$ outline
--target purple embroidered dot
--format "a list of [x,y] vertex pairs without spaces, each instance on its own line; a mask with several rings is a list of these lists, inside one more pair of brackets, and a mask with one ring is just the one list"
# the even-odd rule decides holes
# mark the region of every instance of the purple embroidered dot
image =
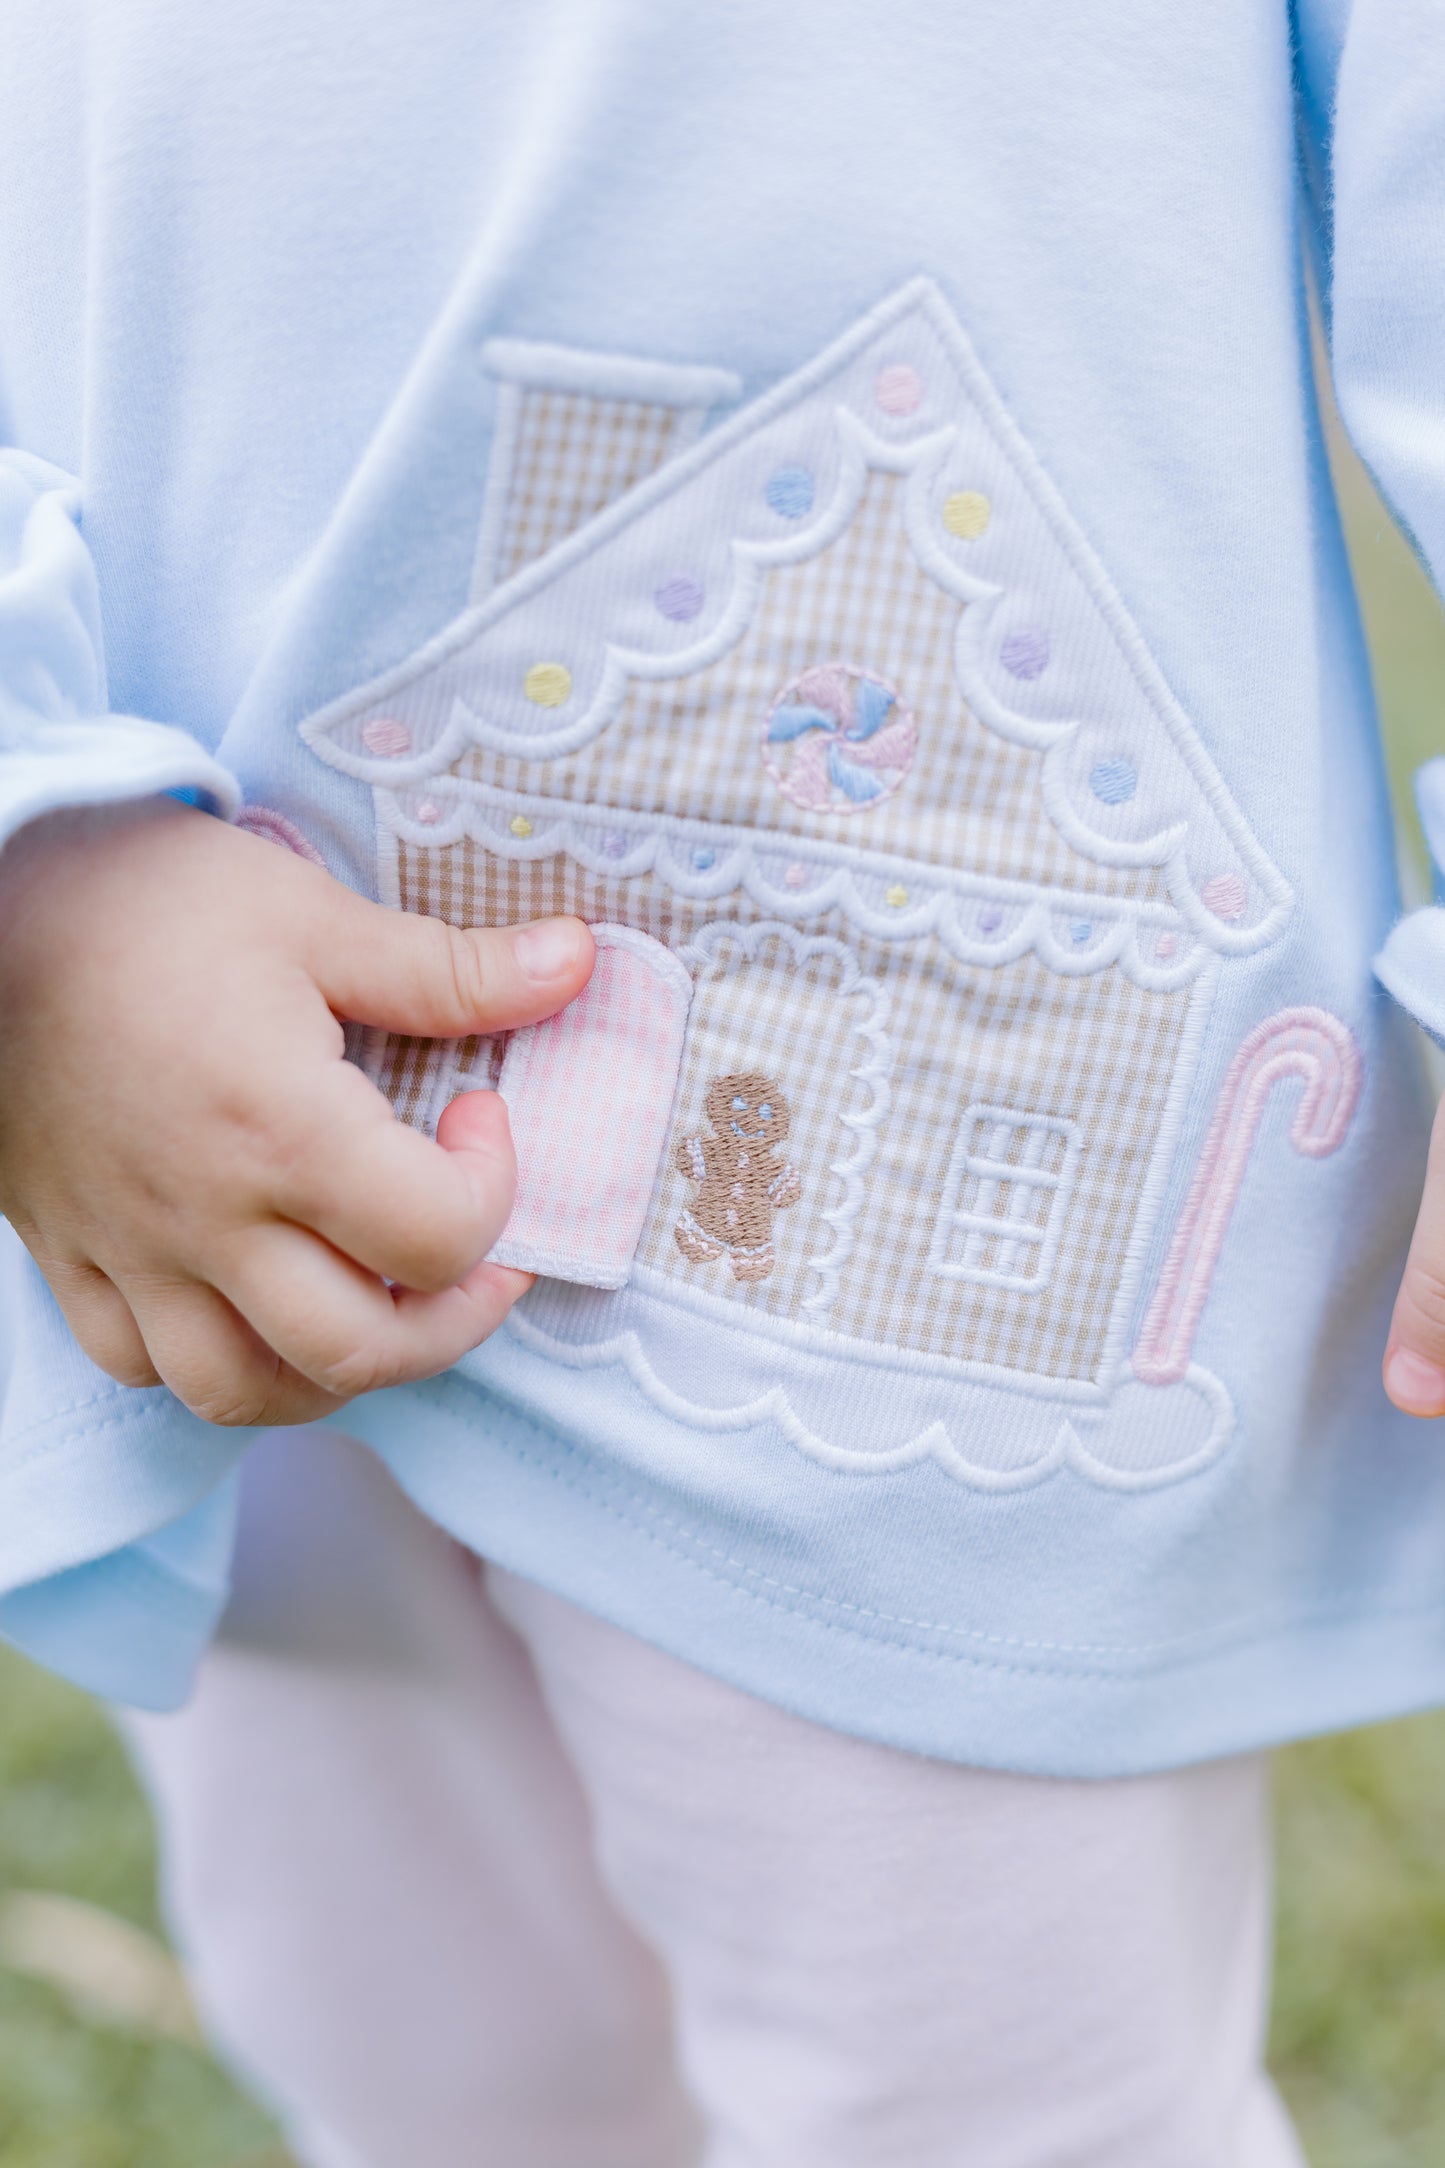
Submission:
[[662,582],[655,590],[654,601],[657,608],[664,617],[677,622],[687,622],[698,616],[703,608],[705,600],[705,590],[697,581],[683,575],[677,575]]
[[1002,924],[1003,914],[997,907],[989,906],[980,910],[977,921],[980,931],[986,935],[990,935],[998,931]]
[[1177,948],[1177,941],[1174,933],[1164,932],[1158,936],[1155,946],[1156,957],[1162,961],[1167,961],[1175,955]]
[[1017,679],[1031,681],[1042,675],[1050,660],[1050,644],[1048,634],[1043,628],[1029,627],[1010,632],[1001,643],[1000,656],[1004,668]]
[[416,817],[419,823],[429,825],[434,824],[440,817],[440,809],[433,801],[427,800],[420,803],[416,809]]
[[602,846],[606,855],[612,858],[619,858],[626,854],[627,838],[622,832],[611,831],[604,834]]
[[1127,759],[1117,757],[1101,761],[1091,770],[1089,781],[1092,792],[1104,804],[1114,806],[1129,802],[1135,796],[1138,785],[1137,771]]
[[799,890],[806,885],[808,878],[807,868],[801,862],[793,862],[786,868],[784,876],[785,883],[790,889]]
[[1206,907],[1221,920],[1232,921],[1242,916],[1247,905],[1248,895],[1244,882],[1236,872],[1213,876],[1202,888],[1201,897]]
[[362,731],[362,741],[367,750],[381,757],[400,758],[412,750],[412,735],[407,725],[396,718],[379,717],[368,721]]
[[776,469],[766,484],[765,497],[770,508],[784,518],[794,520],[804,517],[812,508],[815,495],[815,483],[811,471],[801,466],[787,466]]
[[711,869],[715,863],[716,855],[712,849],[707,847],[700,847],[693,850],[691,854],[691,863],[696,870],[703,872]]
[[906,417],[916,412],[924,397],[923,379],[911,365],[900,363],[884,367],[875,379],[874,396],[878,407],[889,416]]
[[1071,940],[1077,945],[1083,945],[1091,939],[1094,930],[1091,922],[1083,921],[1071,922],[1068,930]]

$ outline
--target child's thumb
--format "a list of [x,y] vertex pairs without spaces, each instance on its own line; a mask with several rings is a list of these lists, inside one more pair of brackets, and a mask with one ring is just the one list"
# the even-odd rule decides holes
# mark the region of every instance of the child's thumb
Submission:
[[408,1034],[452,1038],[517,1027],[553,1014],[573,999],[588,982],[595,959],[595,944],[584,921],[560,916],[516,928],[460,930],[439,919],[395,912],[349,894],[316,960],[316,978],[330,1005],[343,1018]]
[[1390,1399],[1406,1413],[1433,1417],[1445,1414],[1445,1103],[1443,1099],[1435,1122],[1425,1186],[1406,1267],[1395,1306],[1384,1363],[1384,1383]]

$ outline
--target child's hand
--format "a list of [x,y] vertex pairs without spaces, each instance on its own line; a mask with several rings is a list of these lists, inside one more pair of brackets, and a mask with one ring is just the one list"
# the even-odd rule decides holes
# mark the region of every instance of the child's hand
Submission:
[[1445,1102],[1442,1098],[1434,1124],[1425,1187],[1402,1283],[1395,1305],[1384,1361],[1384,1381],[1389,1398],[1406,1413],[1433,1417],[1445,1414]]
[[529,1283],[525,1275],[480,1262],[506,1223],[516,1173],[504,1105],[494,1094],[470,1094],[447,1110],[443,1147],[396,1121],[381,1094],[343,1054],[342,1019],[446,1038],[526,1024],[560,1009],[586,985],[595,953],[586,926],[566,917],[519,930],[466,933],[374,905],[298,858],[196,811],[165,802],[52,816],[22,832],[0,858],[0,1205],[42,1268],[82,1348],[112,1376],[135,1386],[164,1382],[209,1422],[273,1424],[314,1420],[361,1392],[438,1373],[486,1337]]

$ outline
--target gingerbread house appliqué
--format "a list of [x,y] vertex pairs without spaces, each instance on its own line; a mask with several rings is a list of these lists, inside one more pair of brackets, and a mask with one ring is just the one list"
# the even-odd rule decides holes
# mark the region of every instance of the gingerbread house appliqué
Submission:
[[[837,1466],[893,1467],[928,1454],[982,1483],[1033,1481],[1062,1458],[1125,1487],[1169,1478],[1212,1457],[1230,1430],[1228,1394],[1182,1352],[1144,1380],[1126,1345],[1217,975],[1279,936],[1292,901],[1068,513],[1007,415],[936,288],[916,280],[775,390],[697,433],[737,392],[725,372],[608,360],[508,342],[488,351],[503,388],[472,607],[409,663],[302,726],[317,754],[373,788],[385,899],[464,924],[514,922],[562,910],[640,930],[673,950],[694,979],[681,1073],[630,1288],[612,1297],[539,1286],[515,1329],[564,1361],[623,1360],[664,1405],[687,1407],[686,1378],[664,1376],[638,1325],[639,1299],[703,1309],[748,1331],[949,1384],[951,1415],[866,1451],[839,1446],[779,1391],[767,1408],[805,1449]],[[691,1191],[677,1145],[701,1132],[710,1084],[743,1071],[774,1078],[787,1101],[798,1200],[776,1217],[768,1276],[741,1280],[681,1250],[674,1233]],[[373,1070],[405,1118],[429,1126],[449,1097],[495,1075],[495,1049],[390,1040],[372,1047]],[[996,1466],[960,1442],[961,1426],[1014,1440]],[[1311,1040],[1294,1073],[1345,1061],[1335,1041]],[[758,1418],[757,1397],[737,1410],[694,1410],[714,1430]]]

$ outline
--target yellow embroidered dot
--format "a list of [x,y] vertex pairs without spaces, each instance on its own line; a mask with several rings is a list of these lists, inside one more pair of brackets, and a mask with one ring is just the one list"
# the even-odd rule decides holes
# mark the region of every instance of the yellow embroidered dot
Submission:
[[977,539],[986,531],[991,515],[991,506],[988,497],[978,491],[966,490],[952,493],[946,499],[943,508],[943,522],[948,532],[961,539]]
[[890,907],[901,908],[907,904],[909,893],[906,887],[900,884],[892,884],[885,893],[885,901]]
[[509,825],[511,834],[523,840],[533,834],[533,824],[526,816],[519,814],[512,818]]
[[563,664],[543,662],[535,664],[528,669],[523,684],[526,697],[535,704],[545,707],[555,707],[564,703],[570,694],[572,687],[571,672]]

